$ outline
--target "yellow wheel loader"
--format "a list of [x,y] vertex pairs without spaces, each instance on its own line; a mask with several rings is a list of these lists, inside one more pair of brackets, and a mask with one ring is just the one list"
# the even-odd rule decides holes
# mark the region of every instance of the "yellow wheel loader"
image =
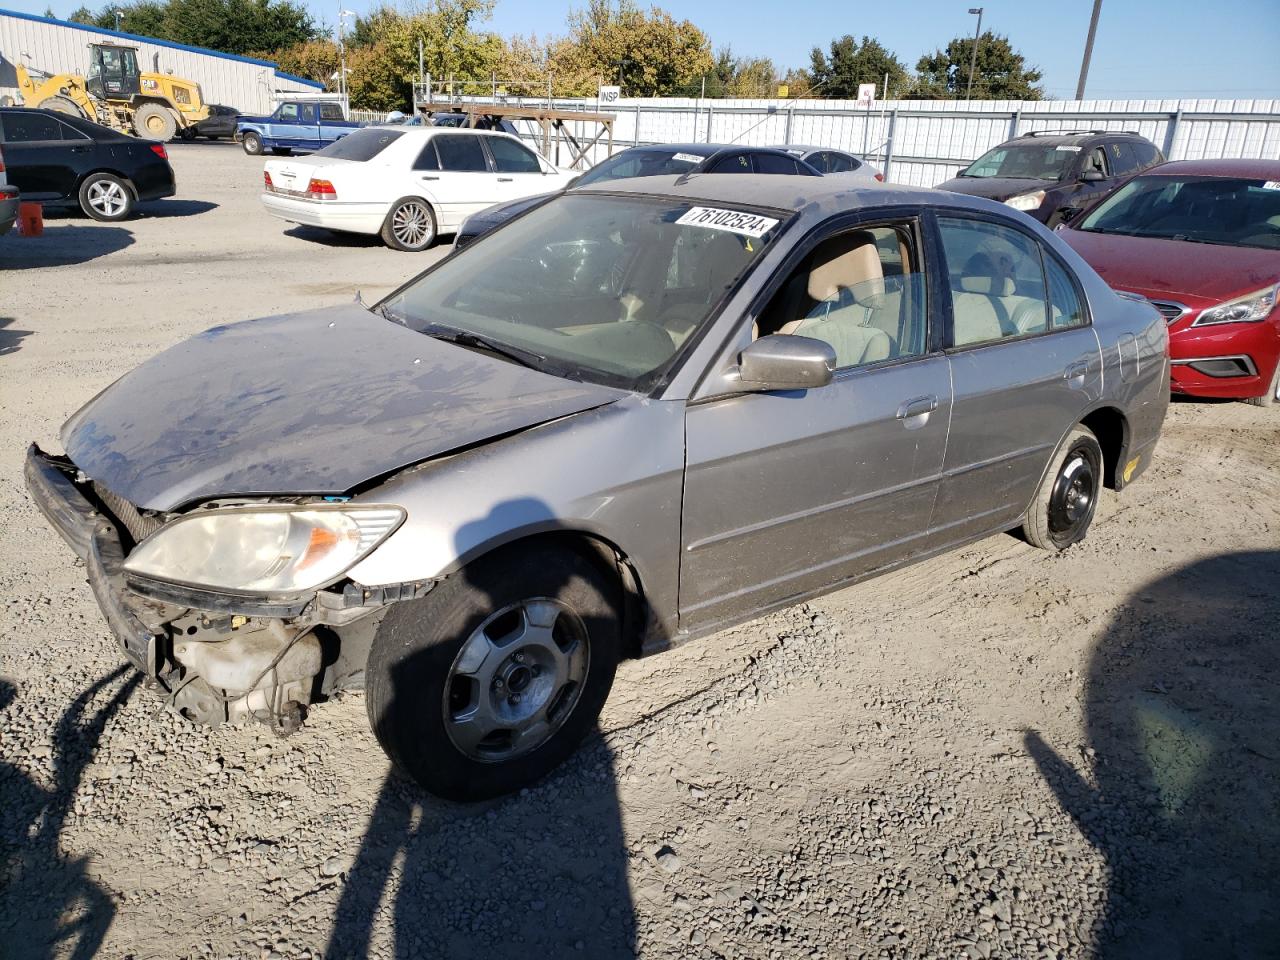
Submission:
[[136,47],[102,43],[89,44],[91,66],[87,77],[70,73],[46,74],[21,64],[16,65],[18,87],[25,106],[44,108],[83,118],[145,138],[166,141],[211,115],[197,83],[160,73],[139,72]]

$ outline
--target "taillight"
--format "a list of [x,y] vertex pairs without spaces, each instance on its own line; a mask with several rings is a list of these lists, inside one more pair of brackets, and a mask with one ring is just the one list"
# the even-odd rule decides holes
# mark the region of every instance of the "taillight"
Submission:
[[0,151],[0,173],[5,172],[4,157],[2,148]]
[[874,174],[874,179],[879,182],[884,182],[884,175],[881,173]]
[[274,190],[272,179],[268,171],[264,170],[263,174],[264,186],[269,192]]
[[156,143],[149,145],[151,151],[160,158],[166,160],[168,159],[167,150],[162,144]]
[[336,199],[336,192],[331,182],[326,180],[312,178],[309,182],[306,190],[304,196],[310,199]]

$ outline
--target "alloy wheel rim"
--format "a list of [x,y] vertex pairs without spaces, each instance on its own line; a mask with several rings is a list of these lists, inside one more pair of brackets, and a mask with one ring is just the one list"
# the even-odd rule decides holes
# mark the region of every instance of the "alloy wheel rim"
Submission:
[[1094,467],[1089,457],[1077,450],[1067,459],[1054,485],[1049,504],[1049,531],[1059,538],[1074,533],[1091,517],[1096,501],[1096,475]]
[[574,711],[582,691],[589,664],[589,639],[582,620],[565,603],[541,596],[513,604],[488,617],[469,637],[454,661],[445,684],[443,703],[445,727],[452,744],[468,758],[483,762],[501,762],[529,753],[549,740]]
[[91,185],[88,194],[88,200],[91,207],[105,216],[116,216],[123,210],[126,204],[126,198],[122,187],[117,183],[110,181],[100,181]]
[[413,203],[401,204],[393,216],[392,231],[397,240],[406,246],[415,247],[425,243],[430,238],[431,230],[429,214],[421,204]]

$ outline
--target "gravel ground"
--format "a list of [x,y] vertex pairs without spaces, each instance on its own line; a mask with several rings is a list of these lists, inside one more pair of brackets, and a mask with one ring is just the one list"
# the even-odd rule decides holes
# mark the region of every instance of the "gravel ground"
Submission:
[[288,228],[264,215],[256,199],[260,165],[229,145],[174,145],[181,194],[120,227],[51,216],[43,239],[0,238],[0,799],[0,955],[7,957],[488,957],[815,958],[1280,957],[1280,414],[1239,404],[1174,403],[1153,468],[1123,496],[1107,495],[1088,541],[1055,557],[1003,536],[622,668],[596,737],[563,769],[528,792],[489,804],[459,807],[425,799],[391,771],[367,728],[360,694],[321,705],[295,737],[279,741],[258,725],[207,730],[163,714],[122,664],[73,555],[49,530],[21,489],[21,452],[31,438],[54,447],[62,419],[111,380],[157,350],[215,323],[380,294],[440,254],[394,254],[369,241]]

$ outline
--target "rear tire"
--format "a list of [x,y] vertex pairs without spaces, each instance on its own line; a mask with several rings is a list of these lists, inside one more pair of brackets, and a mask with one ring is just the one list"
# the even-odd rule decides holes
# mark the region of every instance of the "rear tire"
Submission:
[[437,240],[437,225],[430,203],[419,197],[407,197],[393,204],[386,217],[380,233],[383,242],[392,249],[410,252],[422,251],[432,246]]
[[1070,433],[1051,462],[1050,467],[1040,485],[1021,529],[1028,542],[1043,549],[1061,551],[1084,538],[1095,514],[1104,476],[1102,451],[1094,432],[1079,424]]
[[595,724],[611,687],[621,649],[621,585],[585,553],[546,542],[484,556],[439,584],[424,598],[395,604],[377,628],[367,665],[367,708],[372,730],[390,758],[427,791],[450,800],[473,801],[510,793],[543,777],[570,756]]
[[1245,402],[1255,406],[1268,407],[1275,405],[1280,401],[1280,361],[1278,364],[1267,392],[1263,396],[1246,398]]
[[171,111],[167,108],[155,103],[145,103],[136,110],[133,119],[134,132],[138,137],[152,139],[168,143],[175,135],[178,128],[177,122]]
[[242,147],[245,153],[254,156],[260,156],[263,152],[263,145],[259,135],[252,132],[247,132],[243,135],[242,142]]
[[106,222],[116,222],[124,220],[132,215],[136,202],[133,191],[127,182],[121,178],[109,173],[99,172],[86,177],[80,187],[78,196],[81,209],[90,217],[96,220]]

